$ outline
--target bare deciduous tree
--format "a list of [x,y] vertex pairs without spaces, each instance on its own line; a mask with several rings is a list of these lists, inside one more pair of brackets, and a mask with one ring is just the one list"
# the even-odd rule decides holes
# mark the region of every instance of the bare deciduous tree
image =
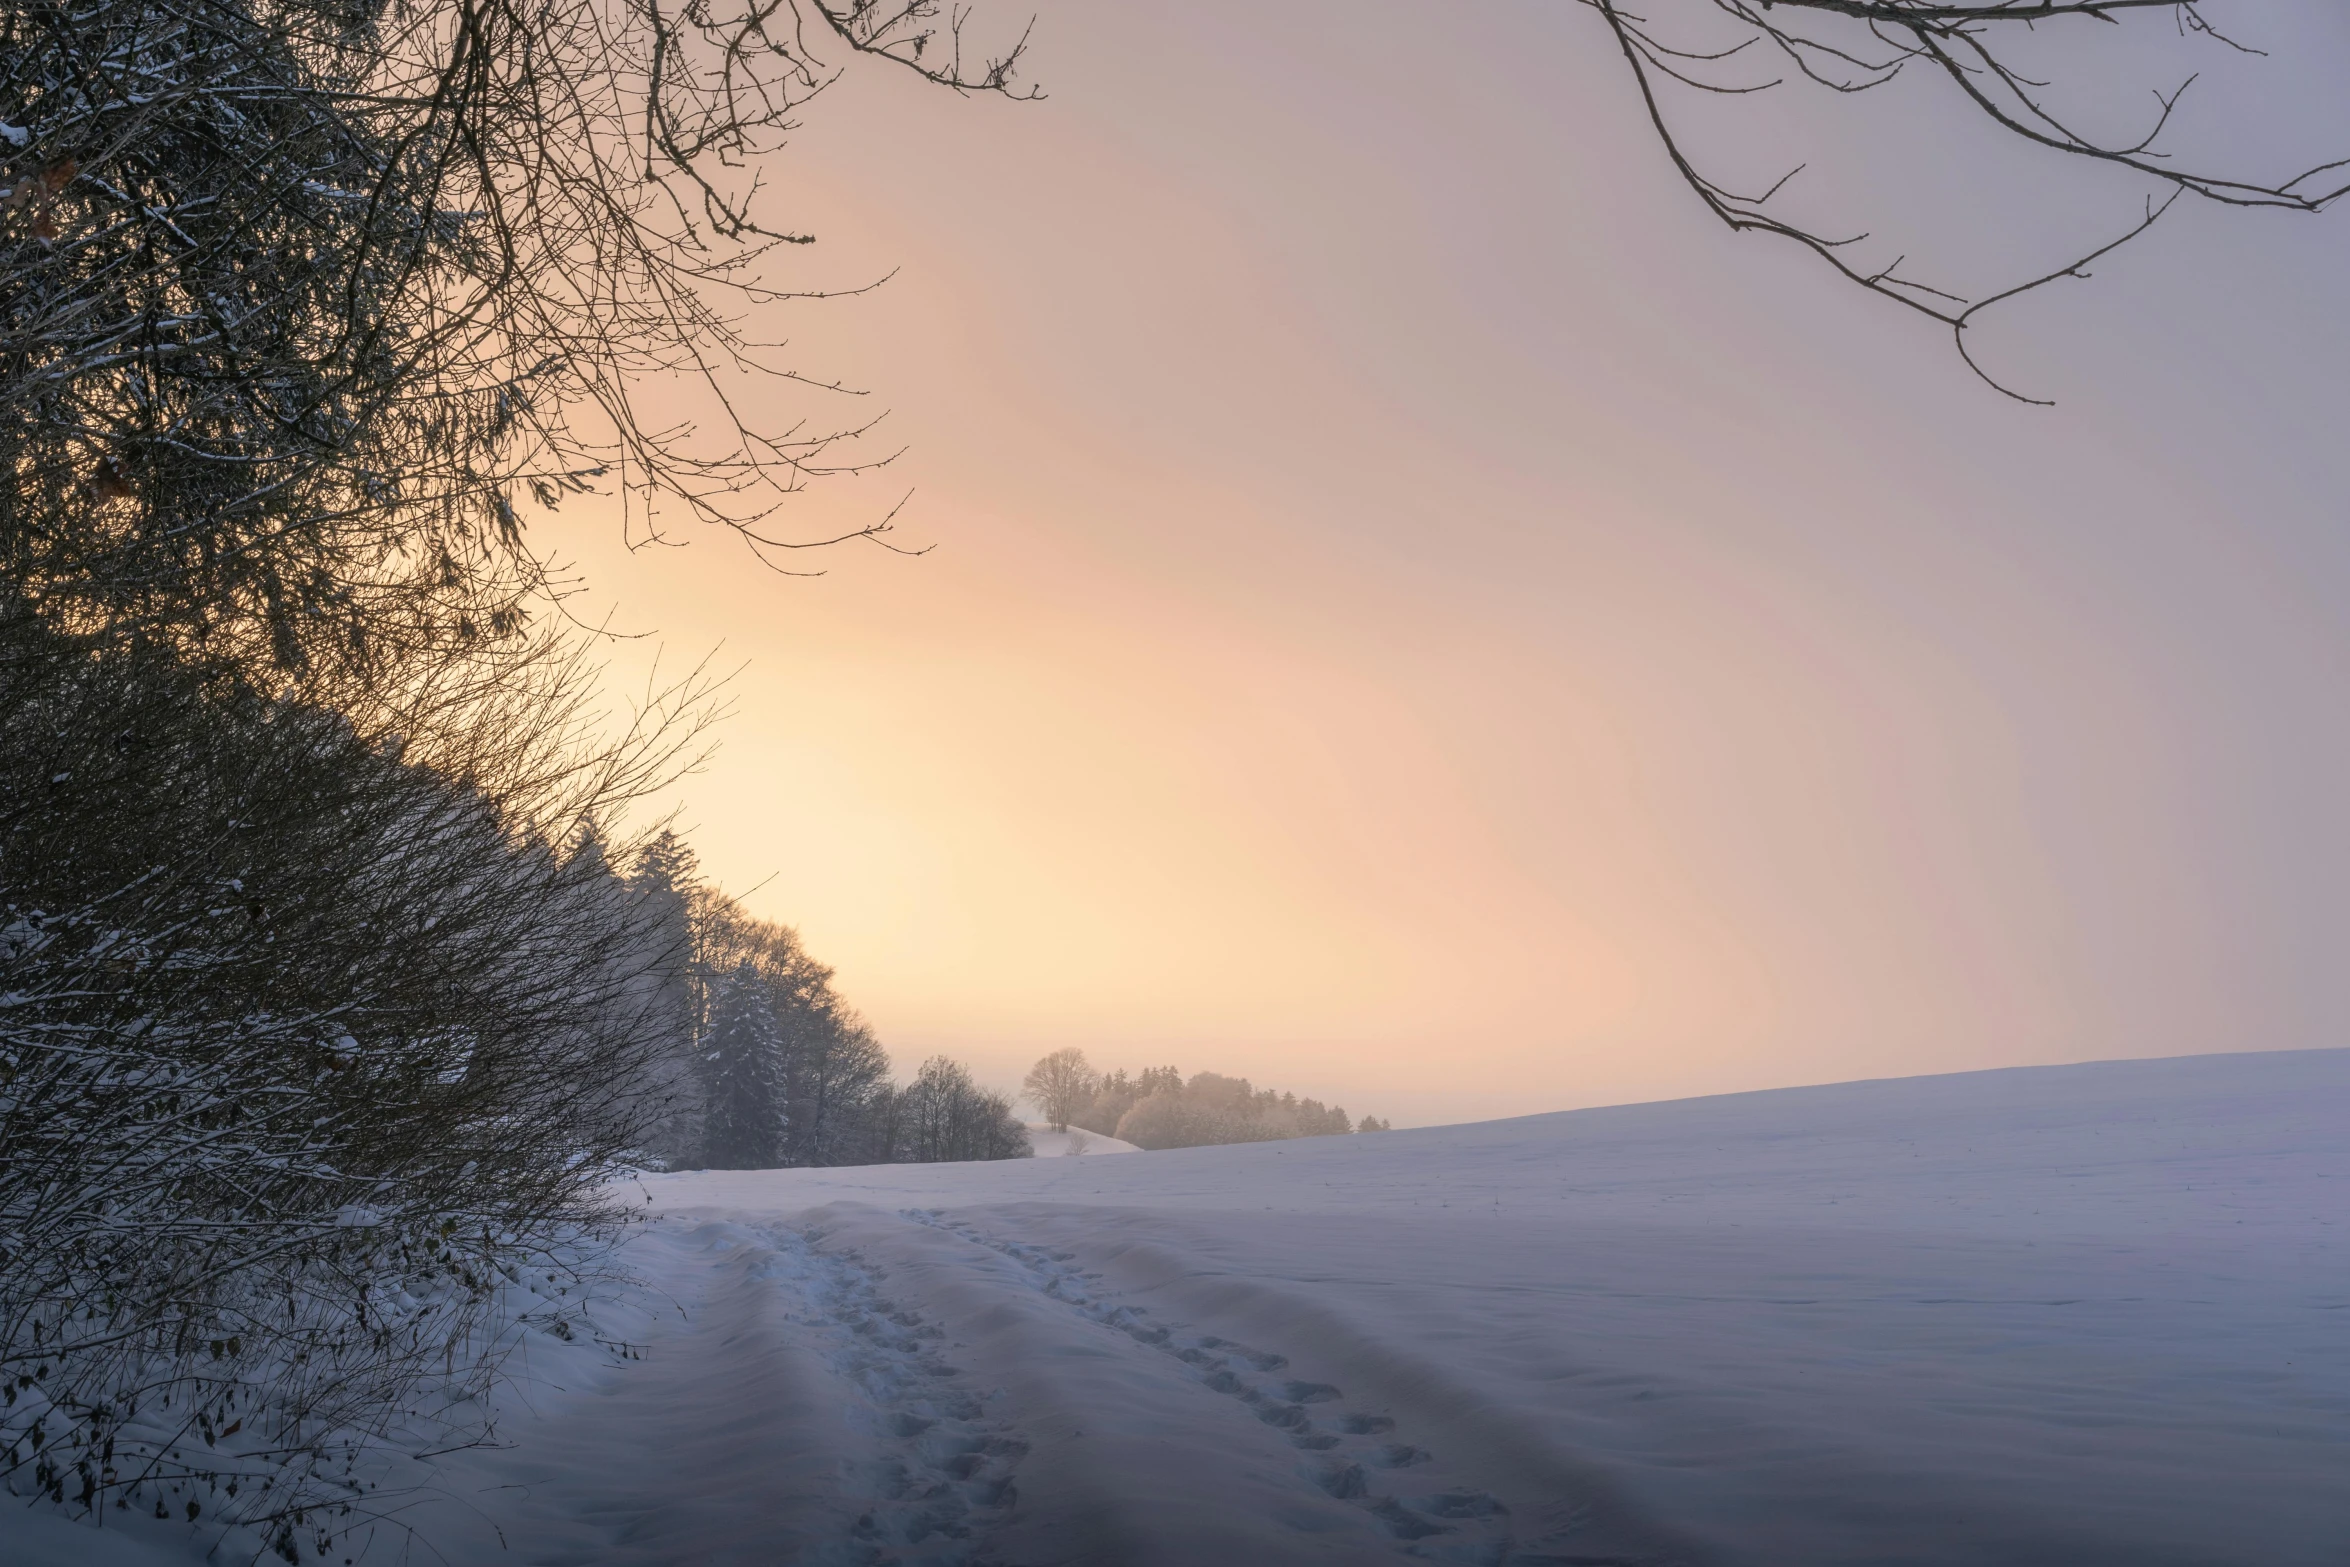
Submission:
[[[970,63],[932,0],[680,5],[641,0],[96,0],[85,6],[20,5],[0,17],[0,365],[0,574],[52,628],[81,637],[142,633],[255,668],[367,667],[389,648],[507,638],[557,585],[521,514],[608,479],[632,495],[735,530],[768,560],[829,542],[783,531],[776,505],[815,476],[859,463],[842,450],[863,424],[788,415],[771,425],[742,412],[741,383],[842,390],[801,380],[739,326],[742,307],[788,297],[765,271],[780,249],[808,239],[762,216],[757,166],[848,56],[876,54],[957,90],[1009,93],[1020,49]],[[880,539],[886,518],[845,536]]]
[[1010,1100],[978,1086],[965,1066],[941,1055],[925,1060],[912,1083],[894,1094],[892,1158],[900,1162],[952,1162],[1030,1157],[1033,1152],[1022,1124],[1013,1116]]
[[1042,1057],[1027,1073],[1023,1085],[1026,1096],[1040,1108],[1052,1130],[1067,1131],[1071,1119],[1091,1101],[1100,1080],[1080,1048],[1067,1047]]

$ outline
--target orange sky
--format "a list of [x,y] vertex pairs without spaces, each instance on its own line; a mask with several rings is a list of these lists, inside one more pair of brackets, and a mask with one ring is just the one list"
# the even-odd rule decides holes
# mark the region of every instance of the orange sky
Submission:
[[779,185],[792,221],[821,236],[791,279],[831,287],[899,269],[876,294],[775,313],[796,366],[871,386],[906,457],[796,503],[806,532],[871,519],[912,489],[899,537],[930,555],[836,550],[813,582],[762,574],[722,538],[628,555],[593,508],[550,532],[622,619],[681,655],[748,661],[719,759],[679,795],[706,867],[760,912],[797,925],[905,1065],[943,1049],[1006,1086],[1042,1051],[1075,1042],[1103,1063],[1229,1070],[1414,1123],[1794,1082],[2100,1056],[2330,1043],[2350,992],[2332,971],[2350,847],[2338,820],[2350,744],[2338,707],[2345,560],[2321,441],[2342,389],[2324,380],[2344,231],[2195,228],[2064,300],[2021,310],[1992,342],[2063,406],[2027,411],[1967,380],[1937,340],[1763,246],[1714,231],[1641,143],[1624,90],[1577,6],[1503,8],[1519,30],[1433,40],[1403,8],[1305,5],[1276,19],[1223,2],[1175,9],[1047,7],[1038,23],[1045,104],[967,103],[863,70],[815,110]]

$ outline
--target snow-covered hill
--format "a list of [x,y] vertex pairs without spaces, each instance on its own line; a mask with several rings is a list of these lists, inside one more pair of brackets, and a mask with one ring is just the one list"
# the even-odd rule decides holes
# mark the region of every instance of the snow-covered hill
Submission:
[[[440,1456],[412,1466],[438,1490],[402,1511],[454,1563],[686,1564],[883,1563],[1205,1567],[1377,1562],[1770,1564],[1774,1567],[2341,1567],[2350,1543],[2350,1051],[2101,1064],[1855,1084],[1561,1114],[1469,1126],[1095,1159],[649,1177],[652,1223],[629,1246],[649,1288],[609,1309],[613,1332],[642,1342],[642,1359],[540,1349],[507,1404],[504,1450]],[[388,1560],[392,1540],[348,1533],[333,1552]]]
[[1029,1125],[1028,1132],[1030,1145],[1036,1157],[1086,1156],[1143,1152],[1137,1145],[1108,1135],[1075,1128],[1065,1131],[1055,1131],[1047,1127]]

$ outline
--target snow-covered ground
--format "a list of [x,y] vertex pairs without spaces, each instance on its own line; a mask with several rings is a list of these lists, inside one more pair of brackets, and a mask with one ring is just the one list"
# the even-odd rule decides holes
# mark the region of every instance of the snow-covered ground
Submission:
[[[649,1223],[627,1248],[647,1287],[607,1306],[603,1332],[641,1344],[641,1358],[542,1346],[507,1399],[501,1448],[425,1459],[404,1517],[431,1547],[346,1533],[333,1554],[367,1561],[717,1567],[878,1563],[1210,1567],[1373,1562],[1782,1564],[1786,1567],[2343,1567],[2350,1542],[2350,1051],[2083,1065],[1801,1089],[1380,1134],[1099,1159],[648,1177]],[[31,1552],[17,1560],[157,1561]]]
[[1067,1131],[1054,1131],[1048,1127],[1029,1125],[1028,1130],[1030,1144],[1036,1157],[1138,1153],[1144,1151],[1134,1144],[1108,1135],[1073,1128]]

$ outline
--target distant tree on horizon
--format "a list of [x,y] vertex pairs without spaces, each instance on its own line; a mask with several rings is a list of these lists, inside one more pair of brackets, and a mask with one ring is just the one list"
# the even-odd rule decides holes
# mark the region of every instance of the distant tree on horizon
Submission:
[[925,1060],[913,1083],[895,1094],[891,1162],[954,1162],[1028,1157],[1034,1154],[1024,1126],[1016,1119],[1009,1098],[978,1086],[967,1067],[941,1055]]
[[1067,1132],[1071,1116],[1083,1110],[1091,1101],[1102,1079],[1087,1062],[1083,1049],[1068,1047],[1050,1053],[1035,1063],[1024,1078],[1024,1095],[1039,1107],[1052,1131]]
[[1270,1089],[1258,1089],[1248,1080],[1205,1071],[1186,1079],[1177,1067],[1148,1068],[1130,1076],[1124,1069],[1097,1076],[1091,1100],[1071,1112],[1070,1124],[1151,1150],[1344,1134],[1356,1129],[1342,1107]]

